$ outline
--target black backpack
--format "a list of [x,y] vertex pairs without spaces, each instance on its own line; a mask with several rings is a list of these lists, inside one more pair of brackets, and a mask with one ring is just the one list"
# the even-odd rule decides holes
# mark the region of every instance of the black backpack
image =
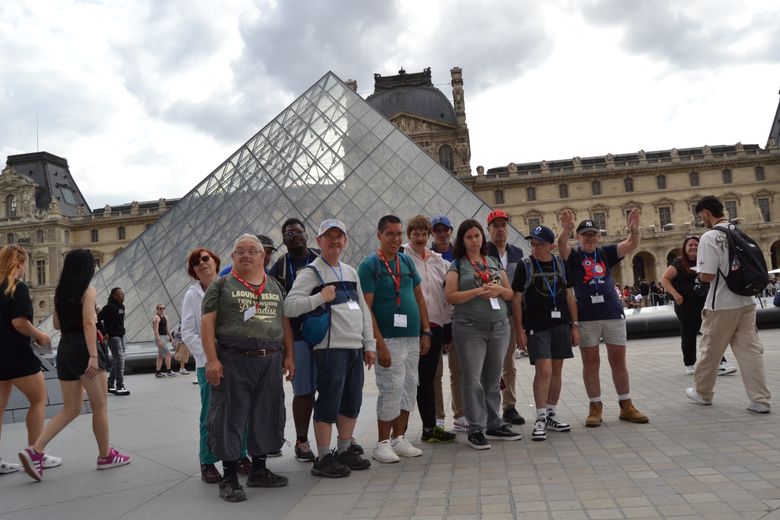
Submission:
[[757,296],[765,289],[769,282],[767,267],[762,251],[755,241],[731,223],[727,228],[715,228],[725,233],[728,244],[729,273],[720,273],[724,278],[729,289],[736,294],[744,296]]

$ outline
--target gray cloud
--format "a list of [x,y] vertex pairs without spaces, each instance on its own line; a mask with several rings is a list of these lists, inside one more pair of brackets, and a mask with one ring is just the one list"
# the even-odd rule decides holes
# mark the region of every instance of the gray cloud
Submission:
[[[734,25],[727,14],[740,6],[731,1],[707,5],[704,11],[713,14],[702,17],[700,8],[697,16],[686,13],[684,4],[671,0],[649,0],[641,2],[627,2],[619,0],[592,0],[582,5],[581,12],[587,20],[597,25],[622,27],[624,31],[622,43],[630,53],[653,56],[681,68],[711,68],[737,63],[773,62],[780,59],[780,31],[777,31],[776,21],[780,11],[776,8],[771,12],[760,13],[743,25]],[[733,49],[760,42],[753,52],[747,54]]]

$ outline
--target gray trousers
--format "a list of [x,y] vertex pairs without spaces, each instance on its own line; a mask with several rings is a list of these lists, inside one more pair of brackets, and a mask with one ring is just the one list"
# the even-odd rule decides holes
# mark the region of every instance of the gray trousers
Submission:
[[125,338],[113,336],[108,338],[107,343],[109,349],[111,353],[111,366],[108,377],[109,387],[111,383],[115,383],[117,387],[123,387],[125,367]]
[[224,377],[218,386],[210,385],[210,399],[207,423],[209,448],[222,461],[237,461],[241,456],[242,438],[247,431],[247,454],[259,456],[281,449],[284,441],[284,429],[286,417],[282,376],[282,352],[277,352],[263,357],[251,357],[229,352],[220,352],[220,359],[224,369]]
[[502,367],[510,334],[509,321],[505,318],[495,322],[478,322],[467,320],[453,320],[453,333],[454,347],[460,362],[461,374],[461,387],[465,416],[469,424],[469,433],[501,427],[503,423],[500,413],[501,396],[500,383]]

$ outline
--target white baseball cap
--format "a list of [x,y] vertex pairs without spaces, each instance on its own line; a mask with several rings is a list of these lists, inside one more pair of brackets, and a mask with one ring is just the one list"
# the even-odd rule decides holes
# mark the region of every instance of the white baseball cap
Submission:
[[329,230],[333,228],[339,228],[346,236],[346,228],[343,222],[337,219],[325,219],[319,226],[318,234],[317,236],[318,238],[322,236]]

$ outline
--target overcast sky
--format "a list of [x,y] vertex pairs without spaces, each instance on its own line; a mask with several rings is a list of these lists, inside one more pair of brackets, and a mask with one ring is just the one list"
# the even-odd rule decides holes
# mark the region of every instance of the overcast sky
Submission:
[[775,0],[693,0],[485,1],[245,0],[113,0],[109,2],[86,0],[3,0],[0,4],[0,157],[41,149],[67,158],[73,175],[92,208],[135,200],[181,197],[329,69],[344,79],[355,78],[364,97],[373,91],[373,74],[394,75],[401,66],[412,73],[431,66],[436,85],[451,99],[449,68],[459,65],[463,70],[466,109],[472,144],[472,169],[535,161],[742,142],[765,145],[777,104],[780,78],[780,4]]

